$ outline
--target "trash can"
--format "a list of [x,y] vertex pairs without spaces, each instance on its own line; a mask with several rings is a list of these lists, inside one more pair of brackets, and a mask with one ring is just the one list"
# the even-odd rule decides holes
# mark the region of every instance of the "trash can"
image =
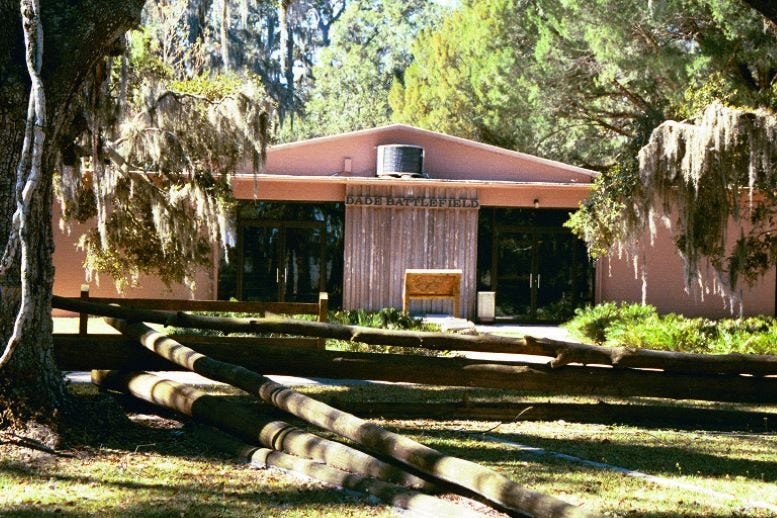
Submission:
[[492,323],[495,318],[495,292],[491,291],[481,291],[477,293],[477,317],[479,322],[484,323]]

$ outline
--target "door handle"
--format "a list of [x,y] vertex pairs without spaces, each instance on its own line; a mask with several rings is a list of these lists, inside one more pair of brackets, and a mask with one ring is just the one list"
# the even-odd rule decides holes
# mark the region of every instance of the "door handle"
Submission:
[[539,289],[541,285],[541,274],[538,274],[537,277],[537,288]]
[[284,269],[284,273],[283,277],[284,283],[287,283],[288,277],[288,269],[286,266]]
[[533,273],[530,273],[529,286],[531,289],[533,286]]
[[280,269],[278,268],[276,268],[276,283],[280,283]]

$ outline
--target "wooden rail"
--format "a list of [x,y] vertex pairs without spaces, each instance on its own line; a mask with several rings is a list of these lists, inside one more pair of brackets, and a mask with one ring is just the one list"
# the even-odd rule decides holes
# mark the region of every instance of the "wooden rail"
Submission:
[[[121,306],[142,309],[149,309],[186,312],[201,311],[231,313],[243,313],[258,317],[264,317],[267,313],[287,315],[307,314],[316,316],[318,322],[328,322],[328,292],[319,292],[319,298],[318,303],[251,301],[233,301],[182,299],[132,298],[90,297],[89,288],[86,284],[81,290],[80,299],[86,301],[107,304],[116,304]],[[300,345],[314,345],[322,349],[325,348],[326,338],[301,338],[295,339],[294,343]],[[79,335],[84,336],[88,334],[88,313],[82,312],[79,315]]]
[[[175,336],[176,340],[198,352],[219,360],[237,364],[254,371],[268,374],[339,379],[358,379],[445,386],[478,387],[552,394],[617,397],[648,397],[773,404],[777,403],[777,377],[668,373],[652,370],[600,367],[566,366],[559,368],[525,362],[506,362],[468,359],[457,357],[432,357],[413,355],[362,353],[281,347],[268,342],[263,344],[245,342],[236,347],[231,341],[235,338]],[[94,335],[84,338],[73,335],[54,335],[55,359],[61,370],[121,369],[126,370],[177,370],[181,368],[138,346],[136,341],[120,335]]]

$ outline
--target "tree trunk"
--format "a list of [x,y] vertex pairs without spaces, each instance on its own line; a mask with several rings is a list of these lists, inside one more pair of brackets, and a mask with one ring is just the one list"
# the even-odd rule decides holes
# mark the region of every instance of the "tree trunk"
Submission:
[[[31,267],[26,273],[36,292],[21,331],[22,341],[0,373],[0,427],[8,426],[34,434],[37,439],[51,443],[50,434],[43,430],[35,431],[34,421],[43,424],[56,421],[65,400],[64,384],[53,357],[50,298],[44,295],[51,293],[53,280],[51,218],[51,180],[42,183],[32,205],[29,226],[32,258]],[[4,150],[0,163],[0,251],[4,250],[13,230],[12,217],[17,208],[16,187],[16,173],[24,139],[30,83],[23,61],[6,59],[12,52],[23,52],[22,31],[18,2],[10,15],[4,8],[1,12],[3,34],[17,34],[17,39],[11,38],[0,45],[0,76],[6,80],[6,88],[0,91],[0,148]],[[20,258],[17,250],[5,273],[0,271],[0,352],[4,349],[13,331],[21,299],[21,277]]]
[[[53,358],[51,300],[53,282],[51,213],[52,173],[57,153],[56,144],[67,133],[78,90],[96,62],[107,54],[111,44],[128,29],[138,23],[143,0],[50,0],[43,3],[40,15],[44,41],[41,75],[46,96],[46,123],[42,130],[45,135],[40,182],[34,191],[28,221],[29,241],[26,279],[32,287],[18,343],[8,362],[0,371],[0,427],[11,427],[22,430],[39,430],[35,437],[51,444],[56,442],[58,427],[66,402],[64,382]],[[14,232],[13,217],[16,210],[17,168],[24,140],[31,81],[25,62],[25,47],[19,1],[0,0],[0,104],[0,203],[0,255]],[[19,252],[15,252],[9,267],[0,275],[0,354],[5,350],[20,311],[22,271]]]

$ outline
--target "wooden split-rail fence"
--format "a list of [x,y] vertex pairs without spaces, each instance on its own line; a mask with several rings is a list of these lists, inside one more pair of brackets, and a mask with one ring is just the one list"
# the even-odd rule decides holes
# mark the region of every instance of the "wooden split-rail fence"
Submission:
[[[101,304],[115,304],[123,307],[154,310],[181,312],[237,313],[248,318],[264,318],[268,315],[313,315],[317,322],[328,323],[328,293],[324,292],[319,293],[318,302],[240,301],[146,298],[125,298],[91,297],[88,286],[81,288],[79,300]],[[264,344],[283,346],[291,345],[304,348],[325,348],[326,338],[292,337],[263,337],[260,341]],[[88,334],[88,312],[80,311],[79,316],[79,334],[82,338]],[[246,344],[252,340],[243,340]]]
[[[708,355],[607,347],[529,338],[522,339],[485,335],[470,336],[453,334],[386,330],[283,318],[222,318],[127,306],[117,307],[85,300],[54,297],[53,305],[60,309],[149,323],[217,330],[227,333],[282,334],[289,338],[188,336],[177,337],[181,342],[197,351],[262,373],[340,379],[364,379],[451,386],[463,386],[519,390],[552,394],[628,397],[635,396],[739,402],[777,403],[777,356],[732,354]],[[58,335],[54,337],[56,358],[63,370],[117,369],[170,370],[175,367],[136,348],[121,335]],[[546,360],[520,361],[475,360],[459,357],[432,357],[416,355],[378,354],[323,350],[321,345],[328,338],[377,345],[389,345],[445,351],[470,351],[542,356]],[[243,303],[222,302],[226,307],[244,309]],[[196,309],[220,307],[209,302]]]
[[[470,516],[472,511],[441,499],[436,499],[418,491],[433,491],[441,481],[461,495],[476,494],[497,508],[528,516],[565,518],[592,516],[587,511],[553,496],[528,489],[490,469],[468,460],[448,455],[279,384],[259,373],[260,369],[251,370],[237,363],[221,361],[189,347],[177,337],[166,336],[142,322],[209,329],[219,328],[213,322],[230,325],[258,323],[253,319],[233,319],[96,303],[83,300],[53,297],[53,305],[61,309],[105,316],[107,323],[119,331],[130,347],[176,366],[243,390],[271,406],[295,416],[308,424],[352,441],[357,447],[328,439],[295,427],[255,407],[245,409],[201,390],[143,372],[132,372],[128,362],[121,362],[119,369],[92,369],[92,382],[104,389],[125,393],[160,407],[177,412],[213,426],[234,436],[228,449],[241,457],[255,459],[255,451],[262,463],[292,469],[324,481],[341,483],[344,477],[337,477],[337,470],[350,473],[360,481],[355,487],[400,507],[430,516]],[[394,464],[387,463],[373,454],[392,459]],[[85,342],[92,335],[74,335]],[[307,322],[317,326],[331,325],[320,322]],[[295,353],[305,350],[296,348]]]
[[[416,474],[433,483],[442,482],[478,495],[498,508],[522,515],[564,517],[589,515],[586,510],[549,495],[537,493],[470,461],[449,456],[271,381],[263,374],[286,374],[332,378],[349,378],[512,389],[546,393],[660,397],[680,399],[777,403],[777,356],[753,355],[701,355],[611,348],[546,340],[381,330],[328,323],[267,317],[270,312],[301,313],[309,307],[202,301],[152,301],[141,299],[89,299],[88,293],[80,298],[53,297],[52,307],[80,313],[84,324],[89,314],[103,316],[120,335],[89,335],[85,324],[80,335],[54,335],[56,360],[63,370],[92,370],[92,382],[106,389],[123,392],[186,415],[263,446],[259,450],[252,444],[237,443],[229,447],[243,456],[245,451],[256,452],[266,464],[289,467],[326,481],[341,480],[340,470],[351,472],[359,479],[358,486],[396,505],[432,515],[467,516],[470,511],[456,509],[448,502],[435,500],[418,492],[430,489]],[[392,458],[397,464],[388,464],[362,450],[316,436],[264,414],[247,414],[198,389],[135,370],[170,370],[178,368],[193,371],[213,380],[228,383],[316,427],[338,435],[383,458]],[[503,352],[547,357],[547,363],[480,361],[458,358],[411,355],[350,353],[318,349],[327,338],[367,343],[444,350]],[[213,330],[229,333],[276,333],[305,336],[315,341],[316,348],[277,346],[263,337],[199,336],[166,336],[142,323]],[[245,312],[266,317],[228,318],[185,313],[183,310]],[[326,315],[323,296],[316,311],[320,321]],[[301,345],[301,338],[290,338],[288,345]]]

